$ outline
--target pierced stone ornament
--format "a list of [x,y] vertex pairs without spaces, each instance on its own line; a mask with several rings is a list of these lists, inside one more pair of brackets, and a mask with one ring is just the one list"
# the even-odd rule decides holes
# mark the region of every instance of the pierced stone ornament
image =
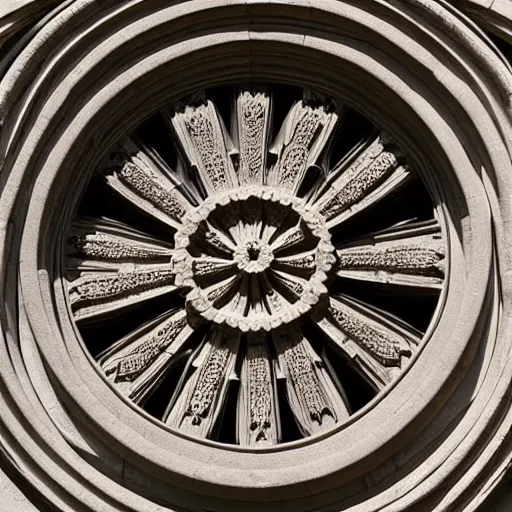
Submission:
[[[264,186],[255,187],[247,186],[207,199],[183,221],[184,226],[175,234],[175,249],[173,260],[177,286],[191,288],[186,300],[187,304],[205,319],[221,324],[225,323],[244,332],[263,330],[268,331],[295,320],[312,308],[328,290],[323,284],[335,260],[334,249],[330,242],[330,235],[321,216],[303,200],[280,190]],[[223,241],[223,250],[209,241],[220,237]]]
[[[120,393],[184,434],[255,447],[268,446],[330,430],[342,424],[363,405],[356,397],[360,385],[371,391],[366,403],[400,374],[425,340],[426,327],[419,329],[371,298],[402,296],[434,297],[434,308],[446,274],[445,242],[438,216],[430,204],[430,218],[395,219],[376,232],[364,231],[374,210],[384,201],[407,197],[400,193],[420,181],[405,163],[405,158],[388,135],[373,131],[332,166],[331,153],[340,142],[346,109],[309,92],[292,105],[272,143],[272,96],[267,89],[242,88],[235,94],[229,132],[212,98],[190,101],[162,114],[175,142],[176,163],[172,163],[136,136],[130,137],[113,150],[98,172],[95,186],[107,191],[107,217],[77,215],[68,240],[69,305],[87,346],[88,332],[99,332],[104,346],[94,354],[107,379]],[[357,220],[367,216],[357,232]],[[117,340],[108,335],[124,332]]]

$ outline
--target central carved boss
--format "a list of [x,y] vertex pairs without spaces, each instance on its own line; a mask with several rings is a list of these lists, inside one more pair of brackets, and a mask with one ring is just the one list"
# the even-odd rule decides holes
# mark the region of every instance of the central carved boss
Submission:
[[322,216],[302,199],[277,189],[261,186],[240,188],[209,198],[183,220],[183,226],[175,236],[175,250],[173,262],[177,285],[190,288],[187,297],[187,305],[205,319],[246,331],[270,330],[294,320],[311,309],[327,291],[323,283],[327,278],[327,274],[336,260],[329,232]]
[[[115,325],[100,332],[105,341],[126,318],[135,328],[107,346],[96,358],[106,377],[120,393],[148,410],[167,393],[167,408],[156,414],[165,424],[188,435],[248,446],[270,446],[327,431],[341,424],[362,407],[360,390],[370,388],[366,403],[392,382],[421,347],[425,333],[395,314],[403,296],[439,296],[445,280],[445,245],[442,229],[429,197],[392,138],[370,125],[363,138],[346,154],[343,149],[350,138],[350,109],[307,91],[292,104],[284,120],[273,114],[274,93],[269,89],[237,89],[228,129],[214,102],[206,97],[177,105],[161,113],[175,143],[167,157],[177,159],[172,168],[156,149],[136,135],[119,142],[98,170],[95,186],[106,186],[111,203],[109,216],[76,217],[69,242],[69,307],[79,326]],[[152,307],[168,308],[155,317]],[[400,204],[414,202],[402,212]],[[382,217],[386,204],[390,212]]]

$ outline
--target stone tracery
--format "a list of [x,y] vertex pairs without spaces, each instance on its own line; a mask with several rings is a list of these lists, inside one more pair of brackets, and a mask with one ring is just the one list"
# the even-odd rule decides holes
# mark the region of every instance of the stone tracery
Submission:
[[[480,28],[507,40],[504,2],[425,0],[364,2],[252,1],[127,2],[27,1],[2,4],[7,35],[1,67],[2,143],[2,348],[1,381],[2,467],[39,509],[136,510],[240,510],[263,503],[266,510],[470,509],[495,505],[489,495],[497,485],[505,491],[511,456],[507,434],[510,430],[510,248],[510,64]],[[331,308],[322,300],[297,323],[330,373],[338,376],[351,404],[351,418],[329,432],[299,441],[287,420],[276,430],[280,417],[290,420],[285,373],[275,368],[274,331],[243,333],[221,425],[236,425],[240,447],[198,440],[156,421],[111,390],[118,389],[159,420],[155,397],[166,401],[202,337],[174,285],[107,300],[79,313],[85,303],[69,308],[68,284],[82,274],[130,272],[170,263],[180,216],[161,206],[163,196],[146,199],[116,173],[122,154],[146,171],[151,168],[160,187],[181,201],[177,177],[205,198],[199,170],[188,163],[180,168],[161,145],[156,147],[174,173],[160,173],[152,150],[116,152],[104,179],[115,182],[117,199],[103,209],[78,206],[85,217],[77,236],[90,236],[88,246],[79,237],[68,260],[62,258],[62,241],[82,193],[106,206],[104,186],[86,185],[101,156],[140,122],[146,130],[147,116],[199,87],[215,87],[225,83],[298,83],[346,100],[393,133],[414,169],[398,168],[389,194],[380,188],[378,202],[354,202],[345,219],[329,228],[332,243],[346,268],[333,267],[326,282]],[[252,179],[276,162],[275,129],[259,131],[272,119],[278,128],[284,116],[272,86],[267,96],[271,108],[258,115],[253,144],[270,150],[245,154]],[[335,312],[350,308],[339,320],[347,330],[356,312],[406,339],[389,353],[377,352],[402,368],[377,361],[356,331],[341,335]],[[428,185],[443,232],[407,207],[400,218],[389,204],[416,202],[422,191],[413,184],[416,169]],[[221,113],[233,142],[225,141],[240,183],[243,160],[235,117],[208,90],[208,96]],[[410,265],[396,240],[402,238],[415,246],[420,234],[432,238],[421,264]],[[315,193],[313,175],[331,176],[337,164],[322,160],[308,168],[299,196]],[[104,348],[119,356],[106,378],[85,349],[95,358]],[[176,313],[185,315],[187,326],[179,335],[159,333],[159,323],[172,324]],[[363,379],[382,392],[373,401],[354,402],[354,389],[364,396]],[[119,250],[118,239],[104,241],[99,227],[112,235],[128,232],[130,250]],[[253,347],[268,364],[267,372],[248,370]],[[207,438],[232,444],[234,433],[219,436],[215,428]],[[119,361],[139,344],[145,356]],[[394,313],[420,330],[412,331],[388,313]],[[199,207],[196,194],[178,205]],[[108,259],[112,242],[123,257]],[[369,230],[371,216],[388,220]],[[427,323],[441,288],[434,321]],[[362,380],[344,378],[354,368]],[[407,218],[420,230],[408,233]],[[343,153],[356,141],[349,134]],[[505,41],[493,39],[506,55]],[[158,389],[151,384],[166,375]],[[249,446],[264,446],[256,455]],[[2,495],[11,505],[8,487]]]
[[[331,284],[337,277],[417,290],[441,290],[445,272],[445,246],[438,220],[409,221],[353,241],[337,240],[336,231],[348,220],[398,191],[413,175],[400,151],[386,134],[377,132],[331,169],[325,162],[336,129],[344,115],[330,102],[306,95],[292,106],[274,142],[270,146],[271,96],[267,89],[240,89],[235,99],[231,133],[227,129],[212,100],[196,101],[165,115],[186,160],[188,171],[175,172],[149,147],[132,137],[113,150],[98,174],[112,192],[171,228],[173,240],[163,240],[111,219],[77,218],[69,239],[70,303],[76,321],[99,321],[118,311],[160,295],[181,292],[186,297],[182,305],[130,333],[97,356],[107,378],[123,394],[140,405],[158,388],[166,374],[184,357],[188,361],[175,388],[169,391],[169,404],[161,420],[191,435],[216,439],[233,381],[239,382],[237,409],[237,443],[253,446],[278,444],[282,438],[279,383],[285,382],[287,402],[301,435],[308,436],[343,423],[351,414],[351,405],[322,344],[326,343],[350,362],[362,378],[378,392],[392,381],[419,347],[422,334],[395,317],[347,297]],[[313,320],[326,338],[318,343],[302,326]],[[300,187],[311,169],[318,170],[314,184],[304,191]],[[201,340],[192,334],[203,328]]]

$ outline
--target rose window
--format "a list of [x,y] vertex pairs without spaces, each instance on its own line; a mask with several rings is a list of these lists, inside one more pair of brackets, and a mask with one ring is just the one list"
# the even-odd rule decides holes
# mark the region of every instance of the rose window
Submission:
[[423,182],[392,139],[357,112],[330,98],[277,85],[272,88],[236,88],[231,106],[225,100],[232,89],[212,90],[159,113],[114,147],[89,184],[73,222],[67,248],[69,305],[85,345],[116,391],[175,430],[191,436],[252,447],[275,445],[340,427],[399,377],[427,341],[443,291],[446,269],[444,223]]

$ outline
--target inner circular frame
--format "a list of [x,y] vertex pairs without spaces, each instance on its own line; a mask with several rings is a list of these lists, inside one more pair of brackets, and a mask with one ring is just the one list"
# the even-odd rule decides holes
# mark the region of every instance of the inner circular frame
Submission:
[[[328,279],[328,273],[335,262],[334,249],[331,243],[331,235],[322,216],[302,199],[279,189],[263,186],[256,187],[244,186],[208,197],[205,201],[183,220],[183,226],[175,233],[175,251],[173,262],[177,285],[191,288],[186,297],[187,304],[206,320],[221,324],[226,324],[243,332],[263,330],[269,331],[282,325],[292,322],[308,311],[320,301],[321,297],[327,290],[323,283]],[[216,307],[215,300],[208,297],[194,279],[194,259],[189,250],[191,240],[200,230],[201,223],[207,220],[214,211],[228,204],[246,201],[251,198],[287,207],[293,210],[317,240],[314,259],[315,271],[308,279],[301,296],[292,306],[274,315],[269,313],[258,318],[251,319],[223,312],[221,308]],[[234,248],[233,259],[238,267],[249,273],[263,272],[271,263],[272,253],[266,245],[260,249],[266,261],[261,262],[259,257],[252,263],[246,249]]]

